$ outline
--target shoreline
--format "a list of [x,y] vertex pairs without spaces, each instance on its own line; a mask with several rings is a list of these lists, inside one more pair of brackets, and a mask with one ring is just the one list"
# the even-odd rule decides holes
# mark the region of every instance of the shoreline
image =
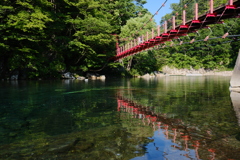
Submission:
[[232,76],[233,71],[216,71],[218,72],[211,71],[213,72],[201,73],[189,73],[181,74],[177,74],[171,73],[173,74],[166,74],[169,76]]
[[190,75],[188,76],[195,75],[202,76],[207,75],[211,75],[228,76],[232,76],[233,72],[233,70],[231,71],[220,71],[216,69],[212,70],[208,70],[208,69],[206,70],[201,68],[196,70],[197,69],[190,68],[192,69],[183,69],[171,68],[167,66],[165,66],[164,68],[163,66],[162,72],[168,75]]
[[195,72],[191,71],[185,69],[179,70],[172,69],[174,70],[169,71],[169,70],[166,72],[162,72],[154,71],[154,72],[150,74],[148,73],[144,75],[140,76],[136,76],[136,77],[141,78],[160,77],[169,76],[227,76],[231,77],[233,73],[233,71],[201,71],[203,70],[199,71],[193,71]]

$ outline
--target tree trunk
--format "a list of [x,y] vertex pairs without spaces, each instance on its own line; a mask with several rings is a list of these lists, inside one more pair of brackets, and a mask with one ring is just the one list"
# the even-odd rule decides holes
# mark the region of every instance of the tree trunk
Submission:
[[131,68],[133,56],[131,56],[130,60],[128,62],[127,69],[125,70],[129,71]]

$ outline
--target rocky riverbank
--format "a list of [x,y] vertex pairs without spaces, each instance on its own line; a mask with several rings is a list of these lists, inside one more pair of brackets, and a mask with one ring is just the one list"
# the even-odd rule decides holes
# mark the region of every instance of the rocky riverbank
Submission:
[[220,71],[215,69],[215,70],[198,69],[198,70],[192,68],[190,69],[179,69],[171,67],[165,66],[164,68],[163,66],[162,72],[158,71],[154,71],[153,73],[148,73],[142,76],[140,76],[138,77],[145,78],[155,77],[170,76],[175,76],[173,75],[182,76],[202,76],[209,75],[226,76],[232,76],[233,71]]
[[169,75],[188,75],[192,74],[207,75],[216,75],[227,76],[231,76],[233,71],[220,71],[216,69],[215,70],[203,69],[204,68],[196,69],[192,69],[194,68],[188,69],[183,69],[171,68],[167,66],[166,66],[162,68],[163,72]]
[[[141,76],[136,76],[139,78],[149,78],[154,77],[173,76],[175,75],[180,76],[200,76],[209,75],[228,76],[232,76],[233,71],[220,71],[216,69],[215,70],[203,69],[202,68],[197,70],[192,68],[190,69],[179,69],[172,67],[164,66],[162,69],[162,71],[155,71],[151,73],[147,73]],[[59,76],[63,79],[68,79],[85,80],[105,80],[106,78],[106,76],[105,75],[101,75],[97,73],[85,73],[84,77],[76,73],[66,72],[64,73],[60,73],[61,75]],[[19,72],[13,72],[7,80],[11,80],[26,79],[26,75],[22,76],[21,77]]]
[[[106,78],[106,76],[105,75],[101,75],[97,73],[86,73],[86,75],[85,76],[81,76],[78,74],[76,73],[66,72],[64,73],[60,73],[59,78],[64,79],[68,79],[85,80],[89,80],[87,79],[94,80],[105,80]],[[27,77],[26,75],[22,76],[21,77],[19,72],[13,72],[8,79],[7,77],[6,80],[24,80],[28,79],[25,77]],[[43,78],[38,78],[38,80],[40,80]],[[1,80],[5,80],[4,78]]]
[[192,68],[190,69],[181,69],[173,68],[173,67],[171,68],[167,66],[163,67],[162,71],[168,75],[189,75],[193,74],[194,76],[194,74],[199,75],[216,75],[227,76],[231,76],[233,71],[221,71],[214,69],[216,70],[203,69],[201,68],[197,70]]
[[92,79],[90,80],[95,80],[99,79],[100,80],[104,80],[106,79],[105,75],[101,75],[93,73],[87,73],[86,76],[81,76],[75,73],[65,72],[67,73],[63,73],[61,77],[64,79],[72,79],[83,80]]

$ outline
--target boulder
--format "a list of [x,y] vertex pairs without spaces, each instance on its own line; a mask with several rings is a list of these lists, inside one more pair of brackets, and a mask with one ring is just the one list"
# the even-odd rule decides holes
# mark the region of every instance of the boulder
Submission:
[[79,76],[75,78],[78,80],[85,80],[86,78],[82,76]]
[[145,78],[149,78],[150,77],[149,73],[143,75],[140,77]]
[[75,79],[75,78],[72,73],[68,72],[64,73],[62,75],[63,80],[64,79]]
[[153,74],[157,77],[165,76],[165,74],[159,71],[154,71]]
[[74,79],[81,80],[85,80],[85,77],[81,76],[79,76],[79,75],[75,73],[72,75],[76,78]]
[[92,75],[88,77],[89,79],[96,80],[97,78],[97,76],[93,75]]
[[87,73],[86,76],[88,79],[95,80],[100,79],[101,80],[105,80],[106,79],[105,75],[100,75],[96,73]]
[[88,78],[92,77],[90,76],[96,75],[92,73],[87,73],[86,76]]
[[14,80],[18,80],[18,75],[11,75],[11,78],[9,79]]
[[19,76],[19,72],[20,71],[16,70],[11,74],[10,79],[11,80],[18,80]]
[[105,75],[101,75],[97,77],[97,79],[104,80],[106,79]]
[[150,78],[155,76],[152,74],[147,73],[147,74],[142,75],[141,78]]

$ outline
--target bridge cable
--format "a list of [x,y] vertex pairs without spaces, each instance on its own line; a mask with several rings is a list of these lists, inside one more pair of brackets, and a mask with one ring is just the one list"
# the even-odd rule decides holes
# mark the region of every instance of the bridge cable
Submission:
[[[165,0],[165,1],[158,9],[146,23],[144,24],[143,25],[140,29],[140,31],[143,27],[144,29],[144,25],[145,27],[147,23],[148,24],[154,17],[154,16],[158,14],[158,13],[164,6],[168,0]],[[191,0],[187,2],[184,4],[184,6],[187,5],[193,1],[194,0]],[[180,4],[180,3],[179,2],[179,4]],[[181,9],[181,6],[180,7]],[[127,37],[127,39],[128,39],[128,38]]]
[[[164,0],[166,1],[162,4],[154,15],[152,15],[151,19],[146,22],[143,26],[147,26],[145,25],[150,22],[155,15],[157,15],[158,11],[160,11],[165,4],[168,0]],[[210,33],[209,34],[204,40],[207,41],[205,40],[209,39],[209,35],[211,35],[212,31],[211,28],[208,27],[209,30],[210,28]],[[226,8],[225,8],[224,12],[223,12],[217,22],[219,22],[221,18],[225,12]],[[187,5],[193,1],[194,0],[191,0],[186,3],[184,4]],[[203,27],[204,23],[202,23],[199,29],[201,29]],[[227,34],[233,26],[234,24],[229,28]],[[205,22],[207,18],[207,15],[204,20]],[[228,33],[227,35],[224,37],[228,37]],[[209,11],[206,12],[206,13],[207,14]],[[236,22],[236,21],[237,20],[233,21]],[[140,28],[141,29],[144,27]],[[148,44],[147,46],[149,46]]]
[[[220,44],[232,43],[230,42],[240,41],[240,39],[235,39],[237,40],[235,40],[226,41],[222,43]],[[205,47],[212,46],[216,46],[218,44],[214,43],[216,44],[208,45],[203,46]],[[201,50],[201,47],[196,47],[195,46],[194,51],[196,48],[200,48]],[[193,50],[194,49],[187,49],[189,50]],[[178,52],[179,53],[184,53],[182,52]],[[218,38],[220,38],[219,36]],[[216,39],[216,38],[215,37],[215,39]],[[202,40],[201,39],[201,41],[202,41]],[[202,50],[203,50],[203,49],[202,48]],[[177,53],[177,52],[176,52],[176,53]]]
[[[240,41],[240,39],[232,40],[231,41],[225,41],[225,42],[223,42],[222,44],[231,43],[231,42]],[[216,44],[208,45],[204,47],[208,47],[208,46],[216,46]],[[195,47],[194,51],[196,48],[199,48],[203,50],[201,47]],[[189,49],[184,51],[193,50],[193,49]],[[154,49],[154,50],[159,50],[159,49]],[[178,52],[178,53],[183,53],[183,52]],[[187,44],[187,43],[184,43],[184,44]],[[166,47],[169,47],[169,46],[166,46]],[[177,52],[176,52],[177,53]],[[184,52],[185,53],[185,52]]]
[[[164,6],[168,0],[165,0],[165,1],[158,9],[147,22],[143,24],[140,28],[141,31],[144,27],[145,25],[146,27],[146,24],[150,22],[153,18],[154,16],[158,14],[158,13]],[[138,32],[139,31],[135,32],[138,33]],[[127,39],[128,39],[128,38],[127,37]]]
[[[240,37],[240,35],[231,35],[227,36],[227,38],[236,37]],[[221,36],[217,37],[209,38],[209,40],[212,40],[221,38]],[[195,41],[196,42],[200,42],[205,40],[203,39],[199,40]],[[225,41],[227,42],[222,42],[224,43],[233,42],[231,41]],[[186,43],[182,43],[184,44],[188,44],[191,42],[184,42]],[[240,40],[239,38],[238,40]],[[234,39],[233,41],[235,41]]]
[[[229,43],[236,41],[240,41],[240,39],[235,39],[233,40],[222,42],[222,44]],[[240,37],[240,33],[239,35],[228,35],[227,38],[238,37]],[[160,48],[160,49],[168,47],[172,47],[177,46],[180,44],[175,44],[172,46],[167,46],[165,45],[161,47],[163,48]],[[209,38],[209,40],[219,39],[222,37],[220,36],[218,37]],[[205,40],[203,39],[195,41],[196,42],[201,42]],[[190,42],[184,42],[186,43],[181,43],[184,44],[190,44]],[[152,50],[159,50],[159,48],[155,49]],[[215,44],[211,45],[206,45],[208,46],[212,46]],[[180,37],[179,39],[181,40]]]

